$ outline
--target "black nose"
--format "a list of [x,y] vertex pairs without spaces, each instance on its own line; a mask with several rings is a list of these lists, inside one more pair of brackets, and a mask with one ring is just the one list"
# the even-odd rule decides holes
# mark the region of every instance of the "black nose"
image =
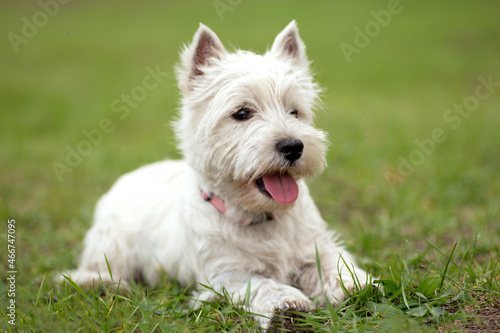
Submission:
[[278,150],[286,159],[292,163],[300,158],[302,154],[304,146],[302,142],[303,141],[301,141],[297,139],[286,139],[279,142],[278,142],[276,146]]

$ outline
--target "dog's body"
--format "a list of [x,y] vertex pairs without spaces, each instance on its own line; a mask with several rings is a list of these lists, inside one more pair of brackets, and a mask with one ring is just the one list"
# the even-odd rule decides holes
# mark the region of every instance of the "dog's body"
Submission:
[[[210,284],[217,292],[224,288],[232,295],[235,302],[242,302],[250,287],[249,311],[272,318],[276,313],[291,311],[309,311],[315,306],[307,297],[327,297],[333,304],[345,299],[340,280],[348,291],[357,286],[353,272],[362,286],[367,283],[367,273],[355,266],[352,257],[337,244],[318,211],[302,178],[312,176],[324,168],[326,135],[312,126],[314,108],[319,91],[310,74],[304,46],[298,35],[296,24],[292,22],[276,39],[270,51],[262,56],[247,52],[227,53],[217,36],[205,26],[200,26],[191,45],[183,51],[178,72],[179,85],[183,94],[180,116],[175,125],[184,160],[159,162],[139,169],[122,177],[100,201],[96,210],[94,224],[86,236],[85,247],[78,270],[69,274],[76,283],[112,282],[106,262],[107,257],[115,282],[139,277],[154,285],[163,271],[183,283],[194,281]],[[202,287],[196,299],[209,300],[216,295]],[[319,254],[323,279],[323,285],[319,277],[315,249]],[[266,328],[271,319],[256,317]]]

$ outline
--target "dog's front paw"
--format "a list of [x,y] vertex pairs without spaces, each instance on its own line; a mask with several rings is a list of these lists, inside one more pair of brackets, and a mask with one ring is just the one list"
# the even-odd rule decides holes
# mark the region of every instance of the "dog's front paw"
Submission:
[[304,295],[303,293],[296,289],[291,287],[288,287],[281,290],[276,290],[262,299],[261,309],[256,311],[260,313],[266,314],[266,317],[255,317],[260,322],[262,327],[272,332],[278,332],[284,330],[300,331],[296,325],[296,320],[301,317],[300,313],[306,313],[314,310],[315,304]]
[[303,332],[311,332],[312,330],[303,327],[297,319],[301,318],[301,313],[306,313],[310,311],[314,308],[314,304],[308,300],[308,302],[292,301],[284,302],[280,307],[275,309],[274,315],[270,323],[268,330],[270,332],[280,332],[284,331]]

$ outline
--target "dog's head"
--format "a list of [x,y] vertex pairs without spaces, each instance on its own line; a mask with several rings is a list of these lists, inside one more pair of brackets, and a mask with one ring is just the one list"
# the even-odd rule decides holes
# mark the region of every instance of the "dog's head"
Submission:
[[202,24],[195,34],[193,42],[182,51],[180,64],[177,69],[179,87],[182,93],[182,105],[179,119],[174,123],[180,146],[186,160],[199,174],[203,182],[227,202],[234,204],[248,211],[274,211],[294,202],[299,194],[296,180],[314,175],[325,167],[326,134],[313,126],[313,109],[318,103],[319,88],[310,74],[309,63],[305,53],[305,46],[299,36],[296,22],[292,21],[276,38],[270,50],[263,55],[239,50],[234,53],[228,53],[215,33]]

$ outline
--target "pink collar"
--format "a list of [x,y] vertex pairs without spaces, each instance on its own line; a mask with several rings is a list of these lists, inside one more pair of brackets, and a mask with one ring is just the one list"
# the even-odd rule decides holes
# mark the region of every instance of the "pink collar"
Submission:
[[[201,191],[201,195],[204,200],[212,204],[217,210],[223,214],[225,214],[227,210],[225,203],[220,197],[213,193],[208,193],[202,190]],[[259,224],[267,220],[271,220],[275,219],[273,214],[268,212],[269,213],[264,213],[258,215],[251,224]]]
[[202,196],[205,201],[209,202],[218,210],[224,215],[227,210],[227,208],[223,200],[218,196],[212,193],[210,194],[202,190],[201,193]]

